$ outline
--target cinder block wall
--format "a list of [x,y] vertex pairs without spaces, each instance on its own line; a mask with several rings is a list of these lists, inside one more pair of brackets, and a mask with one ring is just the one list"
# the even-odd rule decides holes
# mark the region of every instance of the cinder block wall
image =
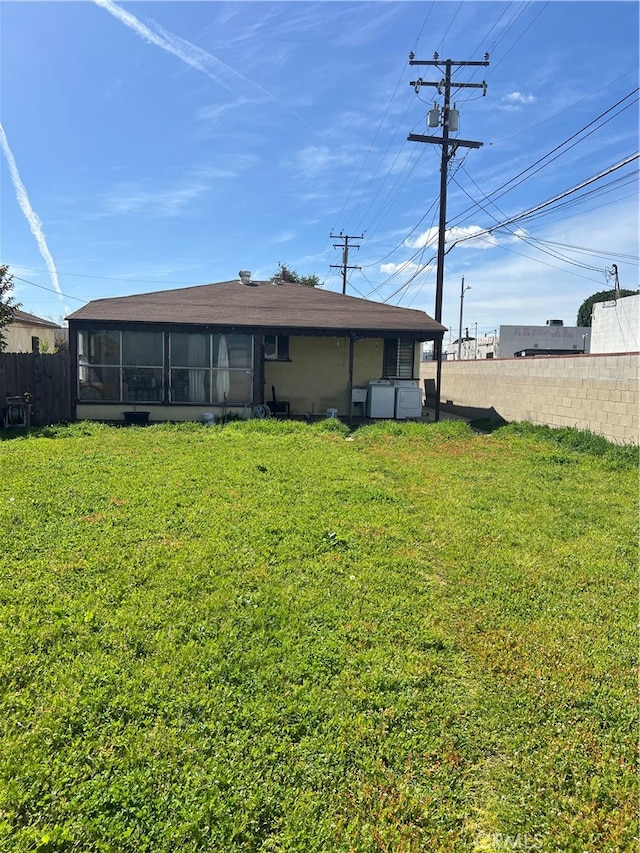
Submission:
[[[500,417],[509,422],[528,421],[535,424],[558,427],[570,426],[591,431],[617,443],[640,444],[640,396],[638,390],[640,353],[478,360],[444,361],[442,365],[441,409],[471,417]],[[435,389],[436,363],[421,362],[420,375],[429,388]],[[427,406],[430,395],[427,391]]]

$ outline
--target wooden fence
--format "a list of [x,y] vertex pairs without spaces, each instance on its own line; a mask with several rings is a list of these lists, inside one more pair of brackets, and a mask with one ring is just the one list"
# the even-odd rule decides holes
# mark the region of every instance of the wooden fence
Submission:
[[20,398],[31,405],[31,422],[35,425],[45,425],[71,420],[72,414],[69,381],[69,353],[64,351],[57,353],[0,353],[0,427],[4,425],[8,407],[7,398]]

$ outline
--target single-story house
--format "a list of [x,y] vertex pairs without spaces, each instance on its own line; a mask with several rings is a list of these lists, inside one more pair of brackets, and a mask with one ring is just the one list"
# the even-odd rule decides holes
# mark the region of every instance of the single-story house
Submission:
[[421,310],[401,308],[298,284],[251,280],[250,273],[243,271],[239,280],[92,301],[68,317],[72,392],[76,419],[120,421],[133,402],[150,413],[150,421],[198,420],[233,410],[247,417],[266,404],[276,413],[298,416],[324,416],[330,408],[342,416],[350,416],[368,381],[386,379],[418,379],[421,342],[442,339],[445,328]]
[[16,309],[13,316],[13,320],[3,331],[6,341],[6,352],[23,353],[37,352],[46,350],[53,351],[59,342],[59,338],[65,331],[62,327],[55,323],[32,314]]

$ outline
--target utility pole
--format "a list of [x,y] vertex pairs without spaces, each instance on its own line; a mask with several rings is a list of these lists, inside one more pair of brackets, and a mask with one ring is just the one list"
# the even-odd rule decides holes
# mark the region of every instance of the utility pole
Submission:
[[458,360],[461,360],[462,338],[463,307],[464,294],[468,289],[472,289],[468,286],[465,287],[464,282],[465,280],[463,275],[461,283],[460,306],[459,331],[457,356]]
[[[482,142],[460,139],[450,139],[449,133],[457,131],[459,115],[455,105],[451,111],[451,88],[482,88],[485,96],[488,85],[484,81],[480,84],[452,82],[451,73],[453,66],[489,66],[489,54],[485,52],[484,61],[454,61],[450,59],[440,63],[438,53],[434,53],[434,60],[416,60],[412,51],[409,56],[409,65],[445,67],[445,77],[439,81],[425,81],[421,78],[410,82],[417,94],[422,86],[434,86],[440,95],[445,95],[442,111],[434,102],[434,108],[428,112],[428,127],[442,126],[443,132],[441,137],[409,133],[407,140],[441,145],[440,199],[435,308],[435,320],[440,324],[442,320],[446,219],[446,198],[448,162],[455,154],[458,147],[477,148],[482,147]],[[434,355],[437,361],[436,384],[435,417],[436,422],[440,417],[441,375],[442,363],[442,339],[434,341]]]
[[[331,239],[340,239],[344,241],[342,243],[334,244],[334,248],[342,248],[342,264],[338,265],[329,265],[333,268],[342,268],[343,285],[342,290],[343,295],[346,294],[346,278],[348,269],[361,269],[361,267],[353,265],[348,266],[349,240],[362,240],[364,235],[360,235],[359,237],[347,235],[343,235],[342,230],[339,235],[330,234]],[[353,247],[359,249],[360,245],[354,244]]]
[[618,298],[620,289],[619,276],[617,264],[612,264],[611,268],[606,270],[609,277],[613,277],[615,283],[614,290],[616,298]]

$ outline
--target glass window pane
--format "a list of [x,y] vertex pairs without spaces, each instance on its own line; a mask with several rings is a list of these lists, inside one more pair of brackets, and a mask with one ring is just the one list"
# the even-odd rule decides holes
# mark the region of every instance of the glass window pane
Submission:
[[226,394],[226,402],[231,405],[243,405],[252,401],[252,371],[246,370],[222,369],[212,370],[212,403],[224,403]]
[[289,360],[289,336],[278,336],[278,358],[281,360]]
[[249,369],[253,366],[253,336],[236,334],[228,335],[222,335],[214,334],[213,339],[213,366]]
[[171,369],[171,398],[172,402],[186,403],[209,402],[210,384],[210,377],[211,371],[207,369],[183,369]]
[[170,337],[170,358],[172,366],[191,367],[210,367],[210,338],[209,334],[187,333],[172,333]]
[[120,371],[119,367],[92,366],[81,367],[79,382],[79,400],[84,401],[120,401]]
[[120,364],[120,332],[103,330],[84,330],[79,333],[79,364]]
[[163,386],[163,368],[137,368],[131,369],[124,367],[122,371],[123,383],[123,400],[132,401],[160,402],[163,398],[162,394]]
[[162,332],[122,331],[122,365],[159,366],[163,365],[163,337]]
[[264,335],[264,350],[266,359],[273,359],[277,358],[277,348],[276,341],[277,339],[275,335]]

